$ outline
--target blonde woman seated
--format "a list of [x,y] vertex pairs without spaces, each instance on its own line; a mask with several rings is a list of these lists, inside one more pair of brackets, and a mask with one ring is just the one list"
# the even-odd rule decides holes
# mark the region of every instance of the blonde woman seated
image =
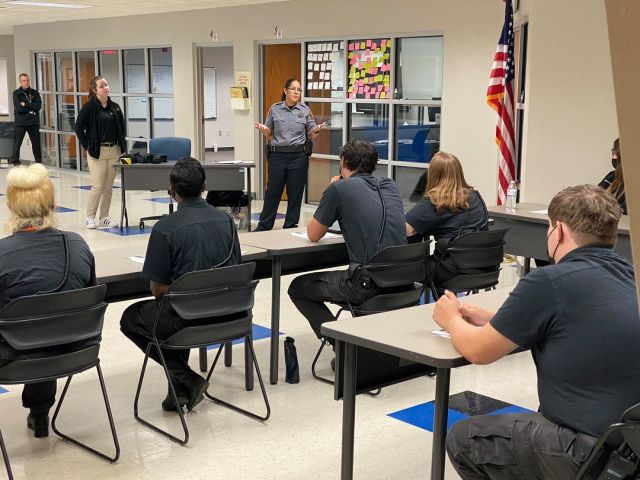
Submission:
[[[427,282],[431,282],[436,264],[450,241],[465,233],[488,229],[488,215],[485,203],[479,192],[466,183],[460,161],[454,155],[441,151],[432,158],[429,166],[427,186],[425,195],[406,215],[406,230],[410,241],[421,241],[424,237],[433,236],[436,242],[435,253],[427,260]],[[439,263],[433,282],[436,286],[458,274],[455,265],[445,259]]]
[[[0,240],[0,307],[19,297],[82,288],[96,284],[94,257],[85,241],[76,233],[59,231],[55,228],[54,203],[54,189],[45,167],[40,164],[33,164],[29,167],[21,166],[11,169],[7,176],[7,205],[11,216],[6,228],[11,235]],[[49,424],[48,411],[55,404],[56,384],[56,380],[24,385],[22,397],[23,407],[31,409],[26,425],[34,431],[35,437],[47,437]],[[15,351],[0,336],[0,365],[5,365],[20,358],[36,358],[39,351]],[[98,339],[85,341],[87,346],[95,344]]]

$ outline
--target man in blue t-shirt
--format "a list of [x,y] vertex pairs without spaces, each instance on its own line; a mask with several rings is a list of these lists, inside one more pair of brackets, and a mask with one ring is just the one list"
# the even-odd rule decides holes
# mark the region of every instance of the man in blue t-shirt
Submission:
[[534,271],[522,279],[499,310],[493,312],[471,305],[461,305],[450,291],[438,300],[433,317],[438,324],[450,332],[455,348],[474,364],[492,363],[517,349],[531,349],[538,376],[539,409],[537,413],[473,417],[455,424],[447,436],[447,448],[451,461],[463,479],[565,479],[574,478],[606,427],[618,421],[623,411],[640,401],[640,357],[636,351],[640,342],[640,322],[633,267],[630,262],[613,251],[621,211],[614,197],[598,187],[586,185],[566,188],[554,197],[548,208],[549,222],[547,249],[551,265]]
[[377,294],[376,285],[353,285],[352,278],[358,266],[366,264],[373,255],[389,246],[403,245],[407,243],[403,204],[396,185],[390,178],[372,176],[378,160],[378,155],[373,145],[367,142],[352,140],[343,146],[340,153],[340,166],[341,176],[334,177],[322,196],[318,207],[307,226],[307,235],[311,241],[316,242],[323,238],[332,224],[338,221],[348,250],[350,265],[348,270],[313,273],[299,276],[291,283],[288,293],[298,310],[306,317],[317,336],[321,338],[321,324],[335,319],[324,302],[348,302],[357,306]]

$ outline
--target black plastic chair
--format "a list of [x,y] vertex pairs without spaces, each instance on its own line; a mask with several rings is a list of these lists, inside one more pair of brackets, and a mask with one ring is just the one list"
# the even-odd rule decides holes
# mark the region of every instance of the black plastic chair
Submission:
[[5,444],[3,439],[1,429],[0,432],[0,449],[2,452],[3,459],[9,480],[13,480],[13,476],[8,455]]
[[[505,236],[510,228],[471,232],[463,234],[456,239],[450,241],[446,247],[443,254],[439,256],[430,279],[431,292],[436,299],[447,290],[457,293],[476,293],[481,290],[489,290],[495,287],[499,282],[500,266],[503,260]],[[453,265],[458,273],[452,277],[436,284],[436,279],[440,269],[445,261],[449,265]]]
[[600,436],[589,457],[582,466],[577,475],[576,480],[624,479],[631,478],[638,478],[640,457],[640,403],[629,408],[622,414],[620,422],[612,425]]
[[[425,264],[429,242],[422,242],[413,244],[388,247],[375,254],[370,260],[368,264],[359,268],[354,277],[353,286],[358,285],[361,278],[366,275],[380,290],[377,295],[359,305],[352,304],[351,299],[353,288],[349,294],[349,301],[345,303],[334,303],[340,307],[335,316],[336,321],[342,312],[348,310],[353,317],[362,316],[418,305],[425,287],[421,283],[425,277]],[[325,383],[334,384],[333,380],[319,376],[316,372],[316,364],[325,346],[331,344],[324,337],[312,363],[311,371],[314,378]]]
[[[245,346],[251,353],[244,358],[252,363],[257,374],[266,408],[266,415],[261,416],[238,407],[205,392],[206,397],[220,405],[260,421],[266,421],[270,415],[270,407],[252,342],[252,310],[254,303],[254,292],[259,280],[253,280],[255,262],[187,273],[173,282],[168,291],[161,299],[161,303],[153,330],[153,335],[147,346],[134,402],[134,415],[137,420],[157,432],[182,445],[186,445],[189,439],[189,433],[182,408],[177,408],[184,435],[182,440],[139,416],[138,409],[138,402],[150,352],[153,347],[158,351],[175,405],[179,404],[175,390],[161,350],[180,350],[203,347],[213,344],[220,344],[217,354],[207,376],[207,381],[210,380],[225,343],[244,338]],[[183,328],[164,340],[157,338],[156,330],[163,311],[171,307],[182,318],[186,320],[210,319],[211,323]],[[245,369],[252,368],[247,362]]]
[[[0,310],[0,336],[16,351],[28,351],[28,358],[19,358],[0,367],[0,384],[25,384],[67,378],[65,385],[56,407],[51,423],[52,430],[60,437],[112,463],[118,460],[120,453],[119,444],[98,356],[100,345],[83,346],[87,341],[100,336],[102,331],[104,316],[107,305],[104,300],[106,284],[92,287],[49,294],[27,296],[15,299]],[[111,457],[59,431],[56,422],[73,376],[91,368],[96,368],[102,392],[115,449],[115,455]],[[8,456],[2,444],[3,456],[8,467]]]

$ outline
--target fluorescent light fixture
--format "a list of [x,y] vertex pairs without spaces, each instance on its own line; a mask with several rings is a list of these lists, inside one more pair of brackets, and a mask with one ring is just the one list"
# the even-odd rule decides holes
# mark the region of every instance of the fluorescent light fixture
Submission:
[[90,5],[68,4],[63,3],[41,2],[36,1],[16,0],[10,0],[2,3],[7,4],[29,6],[43,7],[58,8],[79,9],[86,8],[90,8]]

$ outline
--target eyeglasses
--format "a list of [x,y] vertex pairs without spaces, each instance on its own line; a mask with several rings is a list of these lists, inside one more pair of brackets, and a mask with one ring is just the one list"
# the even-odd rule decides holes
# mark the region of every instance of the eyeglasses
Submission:
[[297,93],[302,93],[302,89],[298,88],[287,88],[287,90]]

